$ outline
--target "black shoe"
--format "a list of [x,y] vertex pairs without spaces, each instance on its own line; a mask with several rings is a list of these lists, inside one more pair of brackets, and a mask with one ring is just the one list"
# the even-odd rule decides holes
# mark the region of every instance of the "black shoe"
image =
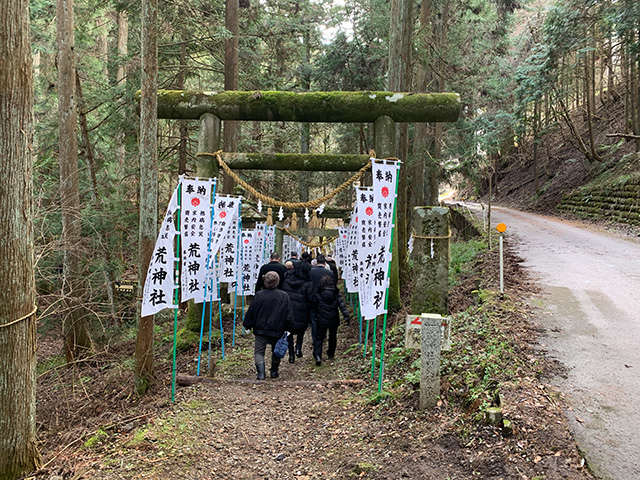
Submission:
[[299,358],[303,357],[303,355],[301,351],[302,350],[296,350],[295,355]]
[[265,380],[265,364],[263,363],[259,363],[261,364],[256,364],[257,376],[257,380]]
[[290,355],[289,358],[289,363],[293,364],[295,361],[295,357],[294,355]]
[[316,366],[321,366],[322,362],[321,357],[319,355],[315,355],[314,358],[315,358]]
[[279,372],[278,372],[281,359],[277,356],[273,355],[271,363],[270,374],[271,378],[276,378],[279,376]]
[[331,361],[335,360],[334,359],[334,356],[328,356],[328,360]]

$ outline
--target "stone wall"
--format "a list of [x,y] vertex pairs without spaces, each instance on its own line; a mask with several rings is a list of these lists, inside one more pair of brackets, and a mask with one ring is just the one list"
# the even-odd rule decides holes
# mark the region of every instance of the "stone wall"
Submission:
[[580,188],[565,197],[558,207],[559,211],[571,213],[579,217],[603,219],[634,225],[640,225],[640,174],[618,178],[614,181],[605,183],[594,183]]

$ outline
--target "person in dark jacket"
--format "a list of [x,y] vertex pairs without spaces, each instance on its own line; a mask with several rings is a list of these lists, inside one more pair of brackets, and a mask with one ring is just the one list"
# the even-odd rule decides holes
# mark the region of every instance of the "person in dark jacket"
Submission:
[[270,254],[270,262],[262,266],[261,267],[258,275],[258,279],[256,284],[255,291],[258,292],[264,288],[264,278],[267,273],[271,271],[276,272],[279,276],[280,280],[277,288],[281,290],[284,282],[284,275],[286,271],[286,266],[279,261],[280,255],[275,251]]
[[[327,275],[329,275],[333,281],[334,287],[337,283],[337,280],[329,268],[327,267],[324,255],[320,254],[316,258],[317,265],[311,267],[309,274],[311,280],[313,284],[313,292],[315,293],[318,287],[321,278]],[[311,314],[312,316],[312,321],[311,330],[312,338],[315,342],[316,334],[316,306],[313,305]]]
[[[298,256],[298,252],[294,251],[292,251],[290,255],[290,257],[288,261],[292,262],[294,266],[298,263],[302,261],[300,259]],[[286,265],[286,262],[285,263]]]
[[337,265],[331,254],[330,254],[325,257],[326,261],[326,265],[329,267],[337,281],[339,277],[339,275]]
[[330,272],[328,274],[322,277],[315,292],[313,293],[312,301],[315,307],[315,320],[316,324],[313,354],[317,366],[320,366],[322,362],[322,352],[324,340],[328,330],[329,336],[327,354],[329,360],[333,360],[337,344],[337,330],[340,322],[339,313],[340,309],[347,325],[350,323],[350,314]]
[[[309,265],[303,261],[298,261],[292,270],[287,271],[283,287],[283,291],[289,295],[292,307],[294,320],[288,337],[289,347],[289,363],[295,363],[295,356],[302,357],[302,346],[306,329],[311,322],[311,316],[310,312],[312,296],[312,283],[309,278]],[[294,334],[296,334],[295,351],[294,355]]]
[[333,273],[327,266],[325,256],[322,254],[320,254],[316,257],[317,265],[312,267],[309,274],[313,284],[314,291],[317,289],[320,279],[326,275],[330,275],[333,280],[334,285],[336,284],[337,280]]
[[257,372],[257,380],[265,380],[265,353],[267,344],[271,345],[272,356],[270,378],[278,378],[280,358],[273,354],[273,350],[279,338],[283,336],[284,332],[290,329],[293,324],[293,314],[289,297],[285,292],[275,289],[281,280],[276,272],[267,272],[264,279],[264,285],[266,289],[257,292],[246,313],[243,323],[244,329],[252,329],[255,336],[254,350],[255,364]]

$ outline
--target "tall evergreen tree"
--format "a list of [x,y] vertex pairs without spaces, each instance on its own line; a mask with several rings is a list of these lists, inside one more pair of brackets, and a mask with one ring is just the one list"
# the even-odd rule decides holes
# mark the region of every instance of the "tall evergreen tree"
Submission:
[[29,3],[24,0],[0,1],[0,125],[0,189],[3,193],[0,197],[0,317],[0,432],[0,479],[13,480],[39,467],[36,433],[36,380],[35,376],[36,356],[36,324],[32,214],[33,79],[29,29]]

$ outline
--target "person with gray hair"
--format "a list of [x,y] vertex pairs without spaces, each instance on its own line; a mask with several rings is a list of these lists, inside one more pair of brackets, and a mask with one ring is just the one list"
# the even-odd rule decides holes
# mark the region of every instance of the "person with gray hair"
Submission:
[[288,294],[276,288],[280,282],[280,276],[275,271],[269,271],[264,278],[264,289],[256,293],[245,315],[243,323],[244,328],[253,331],[255,337],[254,348],[254,357],[257,374],[257,380],[265,380],[265,354],[267,345],[270,344],[272,353],[270,374],[271,378],[277,378],[279,374],[280,359],[273,352],[276,343],[283,335],[285,331],[290,330],[293,324],[293,312]]

